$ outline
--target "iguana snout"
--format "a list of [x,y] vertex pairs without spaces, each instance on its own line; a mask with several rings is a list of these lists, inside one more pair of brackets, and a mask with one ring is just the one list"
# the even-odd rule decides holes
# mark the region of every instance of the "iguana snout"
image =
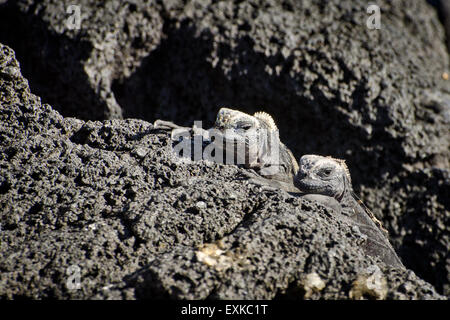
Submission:
[[259,121],[254,117],[245,113],[235,110],[227,108],[221,108],[217,114],[215,123],[214,127],[221,130],[226,129],[230,129],[246,131],[252,129],[259,128]]

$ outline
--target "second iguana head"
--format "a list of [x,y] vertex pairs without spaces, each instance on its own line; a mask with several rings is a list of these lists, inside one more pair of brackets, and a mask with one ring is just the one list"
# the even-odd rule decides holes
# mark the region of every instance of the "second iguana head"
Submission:
[[302,192],[309,193],[321,194],[333,197],[339,201],[341,201],[346,192],[351,192],[351,181],[349,172],[344,160],[316,155],[303,155],[300,160],[298,172],[294,179],[294,185],[302,191]]

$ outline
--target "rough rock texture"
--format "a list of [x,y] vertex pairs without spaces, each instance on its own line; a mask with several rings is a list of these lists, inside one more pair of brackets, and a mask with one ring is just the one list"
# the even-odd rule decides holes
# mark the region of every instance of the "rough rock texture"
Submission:
[[[10,50],[2,46],[0,61],[0,196],[1,232],[0,288],[2,297],[233,297],[276,297],[285,298],[302,297],[304,278],[315,271],[327,286],[310,297],[346,297],[358,271],[374,263],[355,248],[356,236],[327,217],[326,211],[309,204],[260,192],[235,179],[241,169],[207,163],[178,163],[171,157],[168,137],[147,124],[159,117],[185,126],[202,119],[210,126],[219,107],[228,106],[250,113],[263,109],[275,117],[282,139],[297,158],[309,152],[347,159],[356,191],[387,227],[397,251],[410,272],[383,269],[389,288],[387,298],[439,298],[433,288],[413,274],[431,283],[439,293],[450,295],[449,257],[449,170],[450,82],[442,75],[449,72],[449,57],[445,49],[443,29],[433,9],[424,1],[378,1],[382,11],[381,30],[367,29],[366,1],[187,1],[107,1],[80,1],[82,16],[81,30],[68,30],[66,8],[72,1],[21,0],[0,2],[0,42],[12,46],[33,91],[61,114],[31,95]],[[237,264],[220,273],[196,260],[197,246],[224,238],[224,250],[243,250],[250,264]],[[66,290],[67,266],[78,265],[81,271],[82,290]],[[336,249],[336,267],[323,269],[330,261],[330,248]],[[125,116],[142,120],[111,120]]]
[[446,34],[447,43],[447,47],[450,53],[450,0],[427,0],[427,2],[436,7],[437,12],[440,19],[445,28]]
[[[278,192],[267,195],[238,179],[240,168],[205,162],[180,161],[172,154],[169,135],[152,130],[151,124],[138,120],[115,120],[95,122],[64,118],[29,92],[27,83],[18,72],[5,73],[18,67],[11,49],[1,45],[0,97],[2,110],[0,126],[1,170],[0,192],[1,226],[0,297],[7,298],[190,298],[196,299],[211,298],[302,298],[305,292],[302,279],[313,271],[326,281],[325,289],[309,294],[309,298],[348,298],[351,282],[368,267],[380,262],[364,255],[358,244],[358,233],[352,232],[351,226],[339,223],[325,207]],[[412,271],[383,267],[389,282],[388,298],[410,298],[433,299],[442,298],[431,285],[420,279]],[[220,248],[229,258],[223,270],[204,264],[196,255],[199,245],[220,241]],[[73,267],[79,270],[80,290],[70,290]]]

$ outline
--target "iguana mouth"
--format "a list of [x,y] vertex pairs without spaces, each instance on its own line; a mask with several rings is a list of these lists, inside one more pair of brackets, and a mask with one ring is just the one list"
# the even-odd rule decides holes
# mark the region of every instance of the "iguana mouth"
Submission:
[[248,141],[240,141],[236,139],[223,137],[222,138],[221,140],[216,138],[216,140],[212,141],[218,150],[222,150],[223,151],[227,150],[227,148],[231,147],[236,148],[238,145],[245,150],[247,150],[248,149],[250,145]]
[[296,185],[301,191],[306,192],[310,192],[314,191],[316,193],[321,193],[321,191],[324,191],[324,187],[318,183],[319,182],[308,180],[310,181],[301,180],[297,180],[296,183]]
[[226,150],[227,146],[236,146],[241,145],[239,146],[247,148],[250,146],[250,142],[247,138],[237,134],[231,131],[225,133],[221,131],[216,127],[213,127],[214,131],[214,140],[209,142],[211,142],[215,144],[217,148],[224,150]]

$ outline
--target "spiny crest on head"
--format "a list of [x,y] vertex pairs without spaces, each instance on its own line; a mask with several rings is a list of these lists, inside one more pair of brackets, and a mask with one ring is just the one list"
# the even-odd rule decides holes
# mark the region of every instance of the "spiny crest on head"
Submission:
[[268,113],[261,111],[257,112],[252,116],[266,123],[270,129],[275,130],[277,130],[278,129],[272,117]]
[[351,178],[350,173],[345,160],[341,159],[334,158],[330,156],[328,156],[326,157],[336,162],[343,168],[347,178],[351,186]]

